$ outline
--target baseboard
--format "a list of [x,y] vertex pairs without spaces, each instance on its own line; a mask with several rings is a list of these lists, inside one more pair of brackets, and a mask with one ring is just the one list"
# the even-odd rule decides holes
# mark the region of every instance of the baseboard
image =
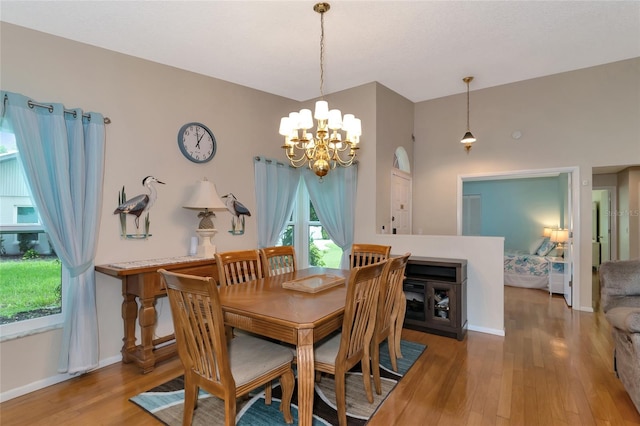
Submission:
[[471,331],[481,332],[483,333],[495,335],[504,337],[505,336],[505,332],[506,331],[497,329],[482,327],[470,325],[468,325],[468,330]]
[[[52,385],[57,384],[76,377],[78,376],[65,374],[59,374],[16,388],[0,393],[0,403],[16,398]],[[100,361],[97,368],[101,368],[122,361],[121,355],[116,355],[116,356],[109,358]]]

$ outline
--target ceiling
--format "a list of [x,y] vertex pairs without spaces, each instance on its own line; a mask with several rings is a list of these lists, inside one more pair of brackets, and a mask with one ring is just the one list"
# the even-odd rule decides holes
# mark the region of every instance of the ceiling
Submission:
[[[471,91],[640,56],[640,1],[354,1],[332,0],[330,11],[325,14],[325,57],[324,90],[326,94],[376,81],[415,102],[466,92],[462,78],[472,74]],[[300,101],[320,96],[320,15],[313,11],[313,1],[28,1],[1,0],[0,20],[25,27],[224,80]]]

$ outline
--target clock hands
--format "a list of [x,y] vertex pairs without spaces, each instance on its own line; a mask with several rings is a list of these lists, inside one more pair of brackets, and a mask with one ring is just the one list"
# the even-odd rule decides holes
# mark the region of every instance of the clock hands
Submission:
[[198,130],[196,127],[196,132],[197,142],[195,147],[197,148],[195,149],[200,149],[200,142],[204,135],[204,131],[202,134],[203,135],[198,136]]

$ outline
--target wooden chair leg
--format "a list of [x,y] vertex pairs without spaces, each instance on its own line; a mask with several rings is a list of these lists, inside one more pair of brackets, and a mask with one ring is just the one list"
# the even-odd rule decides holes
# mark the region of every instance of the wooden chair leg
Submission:
[[398,312],[398,315],[395,322],[395,336],[396,358],[403,358],[401,351],[401,342],[402,330],[405,317],[406,313],[406,300],[403,295],[400,301],[400,308]]
[[271,405],[272,399],[272,382],[270,381],[264,385],[265,387],[265,404],[267,405]]
[[183,426],[190,426],[192,423],[192,421],[194,410],[197,404],[198,387],[189,383],[192,382],[185,377],[185,396],[183,416]]
[[346,378],[344,372],[340,373],[336,372],[335,377],[335,387],[336,399],[337,413],[339,422],[339,426],[347,426],[346,409]]
[[235,426],[236,422],[236,400],[235,395],[229,395],[225,400],[225,426]]
[[[371,345],[371,366],[374,384],[376,393],[379,395],[381,394],[381,388],[380,365],[380,353],[379,344],[374,338]],[[364,374],[364,368],[363,370],[363,376]]]
[[396,339],[395,332],[388,336],[387,340],[391,365],[394,372],[398,371],[397,363],[396,346]]
[[373,392],[371,384],[370,364],[369,362],[370,356],[369,351],[366,345],[361,363],[363,380],[364,382],[364,386],[367,397],[368,403],[373,403]]
[[280,405],[281,410],[283,413],[284,419],[287,424],[293,423],[293,419],[291,411],[291,401],[295,384],[295,378],[292,370],[290,370],[283,374],[280,379],[282,391],[282,397]]

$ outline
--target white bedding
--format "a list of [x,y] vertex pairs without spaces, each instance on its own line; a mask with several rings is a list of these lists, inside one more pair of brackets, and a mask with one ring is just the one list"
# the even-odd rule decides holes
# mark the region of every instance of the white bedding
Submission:
[[504,284],[509,286],[529,288],[547,289],[549,281],[549,262],[546,257],[528,253],[521,251],[515,251],[511,252],[505,252],[504,261]]

